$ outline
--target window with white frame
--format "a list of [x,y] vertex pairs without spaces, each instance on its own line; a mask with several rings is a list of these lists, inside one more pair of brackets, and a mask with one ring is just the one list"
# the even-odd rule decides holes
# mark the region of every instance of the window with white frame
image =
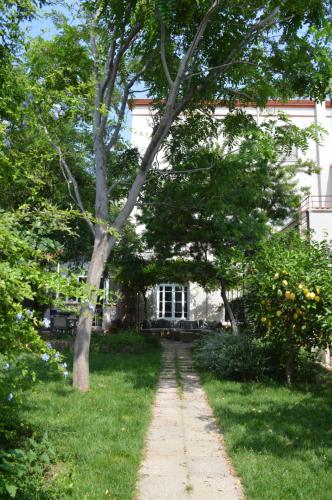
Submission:
[[158,318],[179,319],[188,319],[188,287],[186,286],[175,284],[162,284],[158,286],[158,295],[157,299],[158,307]]

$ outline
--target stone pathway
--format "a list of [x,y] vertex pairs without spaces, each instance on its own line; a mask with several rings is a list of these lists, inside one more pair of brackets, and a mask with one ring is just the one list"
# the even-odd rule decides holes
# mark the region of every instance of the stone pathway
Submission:
[[190,345],[166,340],[162,342],[163,350],[163,367],[156,397],[152,421],[147,438],[145,457],[141,467],[138,494],[138,500],[179,500],[186,499],[197,500],[238,500],[244,497],[239,479],[233,475],[227,456],[210,407],[208,403],[198,377],[193,370],[190,353]]

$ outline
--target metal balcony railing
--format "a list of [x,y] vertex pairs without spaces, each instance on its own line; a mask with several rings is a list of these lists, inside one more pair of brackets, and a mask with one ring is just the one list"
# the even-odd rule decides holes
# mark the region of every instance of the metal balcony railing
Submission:
[[301,212],[306,211],[313,209],[321,209],[323,210],[328,209],[332,209],[332,195],[320,196],[315,196],[309,195],[301,202],[300,209]]
[[282,231],[297,228],[301,231],[309,229],[309,216],[308,214],[310,210],[332,210],[332,195],[320,196],[314,196],[310,195],[303,199],[299,208],[299,212],[298,217],[292,220],[282,228]]

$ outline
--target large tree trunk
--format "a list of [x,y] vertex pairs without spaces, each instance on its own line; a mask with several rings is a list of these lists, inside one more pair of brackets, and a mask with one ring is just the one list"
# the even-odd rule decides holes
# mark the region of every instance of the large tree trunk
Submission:
[[109,253],[109,239],[105,236],[100,240],[96,238],[92,257],[88,269],[87,282],[93,289],[89,295],[88,302],[82,306],[78,323],[74,349],[73,374],[73,386],[77,389],[82,392],[89,390],[89,354],[92,326],[97,297],[97,291],[100,286],[101,278],[105,269],[106,264]]
[[232,332],[234,335],[238,335],[238,326],[231,307],[227,297],[226,290],[225,281],[223,278],[220,280],[221,288],[221,294],[225,307],[226,310],[231,322],[231,326]]

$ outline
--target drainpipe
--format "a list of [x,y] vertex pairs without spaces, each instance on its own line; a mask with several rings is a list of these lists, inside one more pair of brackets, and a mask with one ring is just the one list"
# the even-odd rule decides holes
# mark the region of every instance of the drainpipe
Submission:
[[[322,104],[316,101],[315,104],[315,122],[318,126],[319,124],[323,125],[325,121],[325,116],[326,112],[325,105],[325,100]],[[319,206],[322,207],[322,188],[321,173],[320,171],[317,175],[317,184],[319,200]],[[320,145],[316,142],[316,162],[319,169],[321,170],[321,149]]]

